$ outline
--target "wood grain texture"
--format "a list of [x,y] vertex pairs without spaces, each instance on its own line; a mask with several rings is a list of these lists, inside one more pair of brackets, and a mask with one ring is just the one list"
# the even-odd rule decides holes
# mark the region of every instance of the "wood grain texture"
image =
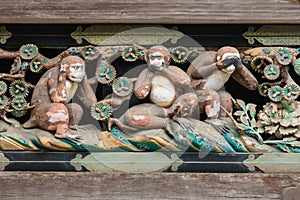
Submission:
[[214,199],[259,199],[263,200],[270,199],[280,199],[285,191],[291,187],[295,187],[300,181],[300,176],[291,174],[210,174],[174,173],[170,174],[166,173],[159,174],[155,173],[146,174],[100,173],[81,173],[51,172],[0,172],[0,199],[112,199],[116,200],[121,199]]
[[0,23],[147,23],[190,24],[223,23],[227,24],[242,23],[279,23],[300,24],[300,5],[292,2],[294,0],[254,0],[250,1],[240,0],[166,0],[162,1],[158,0],[103,0],[99,1],[91,0],[67,0],[63,1],[47,0],[2,0],[0,11]]

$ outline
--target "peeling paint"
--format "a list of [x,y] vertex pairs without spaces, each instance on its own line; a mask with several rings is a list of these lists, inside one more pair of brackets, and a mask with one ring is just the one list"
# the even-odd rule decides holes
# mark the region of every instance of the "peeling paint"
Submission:
[[50,123],[54,123],[62,121],[66,121],[68,119],[68,115],[62,111],[61,111],[57,113],[49,113],[48,111],[47,115],[50,116],[49,121]]
[[134,115],[133,114],[132,119],[136,121],[143,120],[145,119],[145,116],[141,115]]
[[57,90],[55,89],[57,88],[51,88],[49,91],[49,93],[50,95]]
[[217,116],[220,110],[220,103],[218,102],[214,102],[212,107],[210,107],[209,111],[208,109],[206,110],[207,114],[208,118],[209,117]]

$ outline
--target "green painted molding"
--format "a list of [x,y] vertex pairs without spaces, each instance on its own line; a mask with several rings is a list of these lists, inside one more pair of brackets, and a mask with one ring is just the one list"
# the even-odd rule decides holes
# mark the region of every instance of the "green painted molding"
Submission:
[[100,152],[98,153],[93,153],[83,158],[81,154],[77,154],[75,158],[71,160],[71,165],[74,166],[77,171],[79,171],[84,167],[91,172],[120,172],[133,173],[156,172],[161,172],[171,167],[171,171],[177,171],[179,166],[183,164],[183,160],[182,160],[175,154],[171,154],[170,158],[164,154],[159,152],[140,153],[126,152]]
[[9,159],[5,157],[6,156],[2,153],[0,153],[0,171],[3,171],[5,168],[9,163]]
[[250,171],[254,171],[256,167],[262,171],[266,173],[300,173],[300,154],[298,153],[266,153],[262,155],[261,155],[256,158],[254,154],[250,155],[249,155],[248,159],[244,160],[243,163],[246,167],[247,166]]

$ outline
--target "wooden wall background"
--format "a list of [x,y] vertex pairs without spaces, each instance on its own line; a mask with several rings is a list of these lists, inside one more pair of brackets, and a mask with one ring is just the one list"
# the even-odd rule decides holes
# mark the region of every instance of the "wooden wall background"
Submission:
[[[147,174],[117,174],[48,172],[0,172],[0,199],[132,199],[282,199],[291,199],[300,195],[295,188],[300,182],[299,174],[213,174],[209,173],[201,174],[182,173],[162,174],[153,173]],[[254,0],[250,1],[240,0],[129,0],[104,0],[100,1],[90,0],[66,0],[62,1],[48,0],[2,0],[0,8],[0,24],[86,24],[107,23],[112,24],[123,23],[130,24],[134,23],[173,24],[219,24],[300,24],[300,5],[297,0]]]
[[227,23],[285,23],[289,24],[300,23],[300,10],[299,0],[250,0],[246,1],[242,0],[153,0],[85,0],[66,0],[62,1],[50,0],[2,0],[0,11],[0,23],[95,23],[165,23],[170,24],[175,23],[180,24]]

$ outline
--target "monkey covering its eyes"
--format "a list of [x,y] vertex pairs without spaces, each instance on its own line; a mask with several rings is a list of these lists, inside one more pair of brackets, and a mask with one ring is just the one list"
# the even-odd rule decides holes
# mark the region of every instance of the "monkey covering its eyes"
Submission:
[[241,85],[250,90],[256,90],[258,86],[258,82],[249,70],[244,66],[240,60],[240,56],[239,52],[235,47],[226,46],[221,48],[217,52],[213,51],[205,52],[203,53],[193,61],[187,71],[187,73],[191,78],[192,82],[192,86],[196,93],[198,97],[200,112],[205,112],[208,119],[212,119],[220,117],[225,117],[227,113],[220,109],[221,105],[230,113],[232,109],[232,105],[231,96],[227,91],[219,91],[229,79],[231,77],[237,81]]

